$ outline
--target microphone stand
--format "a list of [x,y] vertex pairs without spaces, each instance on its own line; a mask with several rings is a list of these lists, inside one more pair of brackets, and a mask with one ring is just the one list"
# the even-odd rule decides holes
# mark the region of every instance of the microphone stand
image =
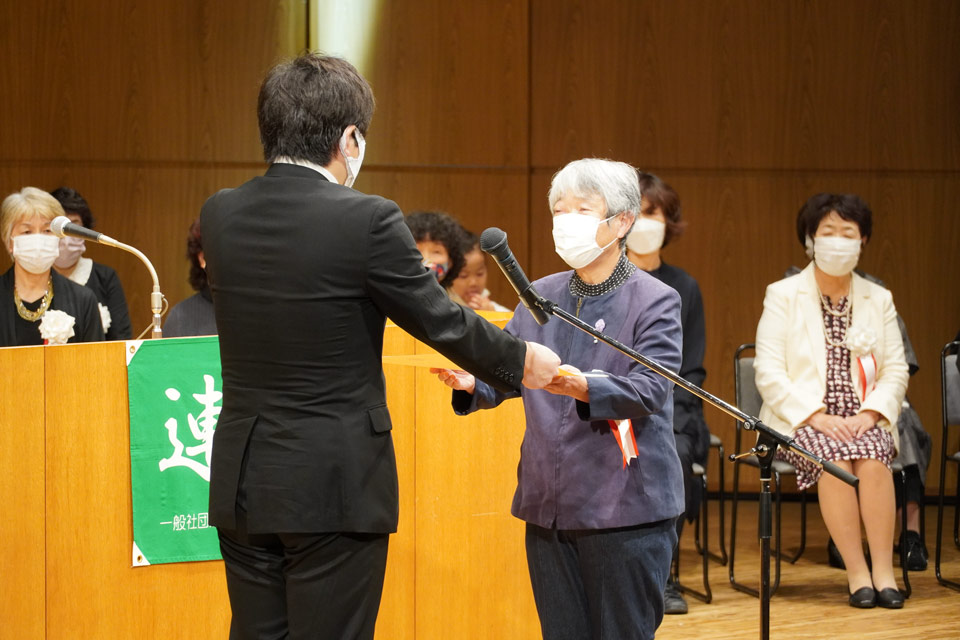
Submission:
[[825,460],[794,443],[792,439],[785,436],[763,423],[758,419],[743,412],[620,342],[608,336],[561,308],[554,302],[541,297],[531,286],[527,290],[535,299],[536,304],[545,314],[555,316],[614,348],[639,363],[743,423],[745,429],[757,432],[757,444],[749,451],[737,456],[731,456],[730,460],[753,454],[759,460],[761,488],[758,519],[758,532],[761,546],[760,561],[761,566],[759,591],[760,611],[760,639],[765,640],[769,639],[770,571],[770,545],[772,522],[770,485],[772,464],[778,446],[791,450],[854,488],[859,484],[857,477],[829,461]]
[[150,297],[150,301],[152,314],[151,335],[151,339],[158,339],[162,338],[161,315],[163,311],[164,296],[161,292],[159,285],[158,277],[154,267],[147,257],[139,250],[131,246],[115,240],[107,236],[101,235],[98,242],[110,246],[126,251],[138,257],[144,264],[147,268],[153,281],[153,288]]

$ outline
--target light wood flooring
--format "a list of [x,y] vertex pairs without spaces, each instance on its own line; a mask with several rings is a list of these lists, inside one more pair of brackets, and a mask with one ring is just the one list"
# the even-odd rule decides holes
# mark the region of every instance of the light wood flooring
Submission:
[[[927,571],[909,573],[913,592],[902,610],[873,609],[860,611],[847,605],[847,585],[844,572],[828,566],[826,550],[827,534],[816,504],[808,508],[807,548],[795,565],[783,561],[780,587],[770,603],[770,639],[882,639],[911,640],[960,639],[960,593],[939,585],[934,570],[936,507],[926,508],[926,534],[930,560]],[[709,569],[713,600],[711,604],[705,604],[687,595],[689,614],[666,616],[657,634],[658,640],[699,639],[748,639],[760,637],[759,600],[734,590],[729,584],[727,567],[711,562]],[[741,504],[738,526],[736,573],[737,581],[755,587],[759,577],[759,549],[756,530],[756,505],[754,501]],[[691,526],[686,526],[681,543],[681,581],[702,591],[699,556],[695,555]],[[944,548],[941,567],[943,576],[960,583],[960,551],[954,546],[952,538],[952,507],[948,507],[944,521]],[[784,549],[789,553],[799,545],[799,503],[784,504]],[[711,502],[711,548],[717,548],[717,510]],[[726,526],[729,530],[729,500]]]

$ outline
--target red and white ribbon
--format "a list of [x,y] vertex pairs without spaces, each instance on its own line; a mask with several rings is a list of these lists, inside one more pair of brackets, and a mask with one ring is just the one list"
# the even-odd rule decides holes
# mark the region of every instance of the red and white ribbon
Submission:
[[859,369],[859,379],[860,383],[861,397],[865,400],[869,392],[875,388],[878,368],[876,360],[873,354],[868,354],[870,355],[858,357],[857,361]]
[[623,460],[623,467],[626,468],[631,460],[637,457],[637,446],[635,436],[632,427],[632,422],[628,419],[618,421],[608,420],[615,438],[622,454]]

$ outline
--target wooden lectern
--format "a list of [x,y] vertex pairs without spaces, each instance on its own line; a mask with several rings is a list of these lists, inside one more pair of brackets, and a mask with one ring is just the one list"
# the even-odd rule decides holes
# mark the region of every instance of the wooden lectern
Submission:
[[[4,496],[0,518],[0,640],[58,638],[112,639],[227,638],[230,617],[222,561],[131,567],[132,520],[125,342],[57,346],[0,349],[0,367],[7,381],[0,386],[0,474]],[[398,532],[391,537],[387,573],[376,638],[393,640],[447,638],[539,638],[539,627],[526,568],[522,523],[509,515],[524,424],[520,400],[464,418],[452,414],[449,390],[426,370],[390,364],[385,369],[399,471],[400,521]],[[397,355],[426,352],[430,349],[394,326],[386,328],[384,354]]]

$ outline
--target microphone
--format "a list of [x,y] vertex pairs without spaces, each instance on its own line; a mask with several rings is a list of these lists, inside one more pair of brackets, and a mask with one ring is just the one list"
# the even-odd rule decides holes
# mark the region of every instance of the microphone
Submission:
[[137,256],[145,265],[150,273],[153,283],[153,289],[150,296],[152,317],[152,339],[162,338],[161,317],[165,299],[160,289],[157,274],[151,262],[142,252],[131,246],[120,242],[103,234],[73,223],[65,216],[57,216],[51,223],[51,230],[55,236],[62,238],[67,236],[76,237],[121,249]]
[[519,296],[520,300],[529,311],[538,325],[544,325],[548,320],[543,304],[545,301],[533,287],[516,260],[507,243],[507,234],[502,230],[496,227],[490,227],[483,231],[480,237],[480,249],[494,257],[505,276]]
[[65,216],[57,216],[51,223],[51,230],[55,236],[62,238],[67,236],[80,238],[109,246],[118,247],[121,243],[101,233],[92,230],[72,222]]

